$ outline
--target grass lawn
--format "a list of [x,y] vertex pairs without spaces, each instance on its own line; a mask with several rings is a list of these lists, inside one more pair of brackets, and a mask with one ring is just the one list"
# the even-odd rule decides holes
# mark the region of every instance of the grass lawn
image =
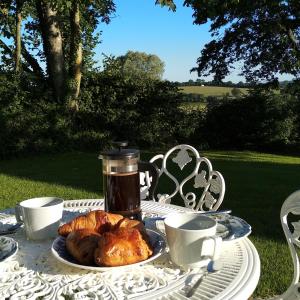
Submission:
[[[203,153],[211,160],[215,169],[221,171],[225,179],[226,185],[226,191],[224,201],[221,208],[229,208],[233,210],[233,214],[245,219],[254,228],[250,238],[255,245],[259,253],[262,265],[260,282],[253,296],[265,298],[282,293],[290,284],[293,273],[292,262],[279,219],[280,208],[285,198],[291,193],[300,187],[299,177],[300,171],[300,158],[249,152],[210,152]],[[103,197],[101,171],[101,165],[96,153],[78,153],[53,154],[38,157],[0,161],[0,209],[11,207],[17,202],[27,198],[38,196],[58,196],[65,199],[98,198]],[[147,152],[142,154],[145,161],[155,154]]]

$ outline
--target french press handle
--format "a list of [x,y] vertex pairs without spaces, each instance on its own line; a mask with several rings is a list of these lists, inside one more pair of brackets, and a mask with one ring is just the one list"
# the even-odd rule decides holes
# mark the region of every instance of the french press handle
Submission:
[[154,192],[157,186],[158,182],[159,174],[159,170],[157,166],[153,163],[143,161],[139,161],[138,164],[138,168],[139,172],[144,172],[148,171],[150,176],[152,179],[151,185],[148,191],[149,193],[149,195],[147,199],[145,200],[153,200],[154,198]]

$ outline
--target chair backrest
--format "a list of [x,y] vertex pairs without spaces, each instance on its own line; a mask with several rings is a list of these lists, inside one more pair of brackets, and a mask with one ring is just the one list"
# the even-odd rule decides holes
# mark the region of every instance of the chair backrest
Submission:
[[299,280],[300,272],[299,257],[295,247],[300,247],[300,243],[299,239],[300,235],[300,221],[295,222],[291,222],[291,226],[288,225],[288,218],[289,214],[300,215],[300,189],[290,195],[284,202],[281,209],[280,215],[282,227],[287,240],[291,255],[293,260],[294,270],[294,274],[293,279],[291,284],[285,293],[275,299],[289,300],[293,300],[300,299],[300,287]]
[[[195,210],[217,210],[223,201],[225,190],[225,182],[223,177],[220,172],[213,170],[211,162],[206,157],[201,157],[198,151],[190,145],[182,144],[174,147],[164,154],[160,154],[153,157],[150,162],[155,163],[159,169],[159,181],[163,176],[168,178],[168,180],[172,182],[173,190],[167,194],[165,193],[159,193],[159,184],[154,196],[156,201],[160,202],[169,203],[178,193],[184,201],[185,206]],[[145,199],[148,190],[151,185],[151,177],[146,173],[140,181],[145,184],[141,189],[141,198]],[[192,170],[187,173],[187,169],[191,169]],[[173,164],[172,168],[169,166]]]

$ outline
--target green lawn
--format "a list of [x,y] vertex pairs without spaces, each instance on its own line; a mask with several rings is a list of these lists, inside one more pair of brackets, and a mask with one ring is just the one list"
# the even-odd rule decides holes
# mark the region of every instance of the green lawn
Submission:
[[[226,192],[222,208],[231,208],[234,214],[246,220],[254,228],[250,238],[255,245],[260,255],[262,265],[260,282],[254,296],[267,297],[281,293],[287,288],[291,281],[293,273],[292,263],[287,244],[280,225],[279,214],[282,203],[289,194],[300,187],[299,177],[300,171],[300,158],[249,152],[211,152],[204,153],[212,162],[215,169],[221,171],[226,181]],[[24,199],[37,196],[54,195],[65,199],[98,198],[103,197],[102,190],[101,165],[96,153],[77,153],[46,155],[38,157],[0,161],[0,209],[13,206],[17,202]],[[143,153],[143,159],[149,159],[154,153]]]

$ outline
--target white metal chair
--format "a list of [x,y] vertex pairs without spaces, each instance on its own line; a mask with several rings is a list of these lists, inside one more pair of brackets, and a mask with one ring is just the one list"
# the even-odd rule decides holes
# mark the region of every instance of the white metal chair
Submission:
[[[182,144],[171,148],[167,153],[154,156],[150,161],[156,164],[159,169],[159,176],[160,180],[164,176],[171,180],[174,187],[174,190],[168,193],[163,193],[159,194],[157,190],[152,200],[165,203],[170,203],[172,198],[179,193],[186,207],[196,210],[210,210],[214,211],[218,209],[223,200],[225,192],[225,182],[221,173],[213,170],[211,162],[206,157],[201,157],[198,151],[190,145]],[[147,172],[145,174],[141,174],[141,200],[146,199],[150,188],[152,179]],[[178,179],[174,173],[183,175],[185,178]],[[171,170],[170,165],[173,164],[173,171]],[[192,169],[188,172],[187,174],[187,169]]]
[[296,215],[300,215],[300,189],[291,194],[284,202],[281,209],[280,216],[282,227],[287,240],[291,255],[293,260],[294,270],[294,275],[291,284],[287,290],[282,295],[271,298],[278,300],[293,300],[300,299],[300,282],[299,284],[300,270],[299,257],[296,250],[296,246],[300,248],[300,243],[299,239],[300,235],[300,221],[296,222],[291,222],[292,231],[288,224],[288,215],[291,214]]

